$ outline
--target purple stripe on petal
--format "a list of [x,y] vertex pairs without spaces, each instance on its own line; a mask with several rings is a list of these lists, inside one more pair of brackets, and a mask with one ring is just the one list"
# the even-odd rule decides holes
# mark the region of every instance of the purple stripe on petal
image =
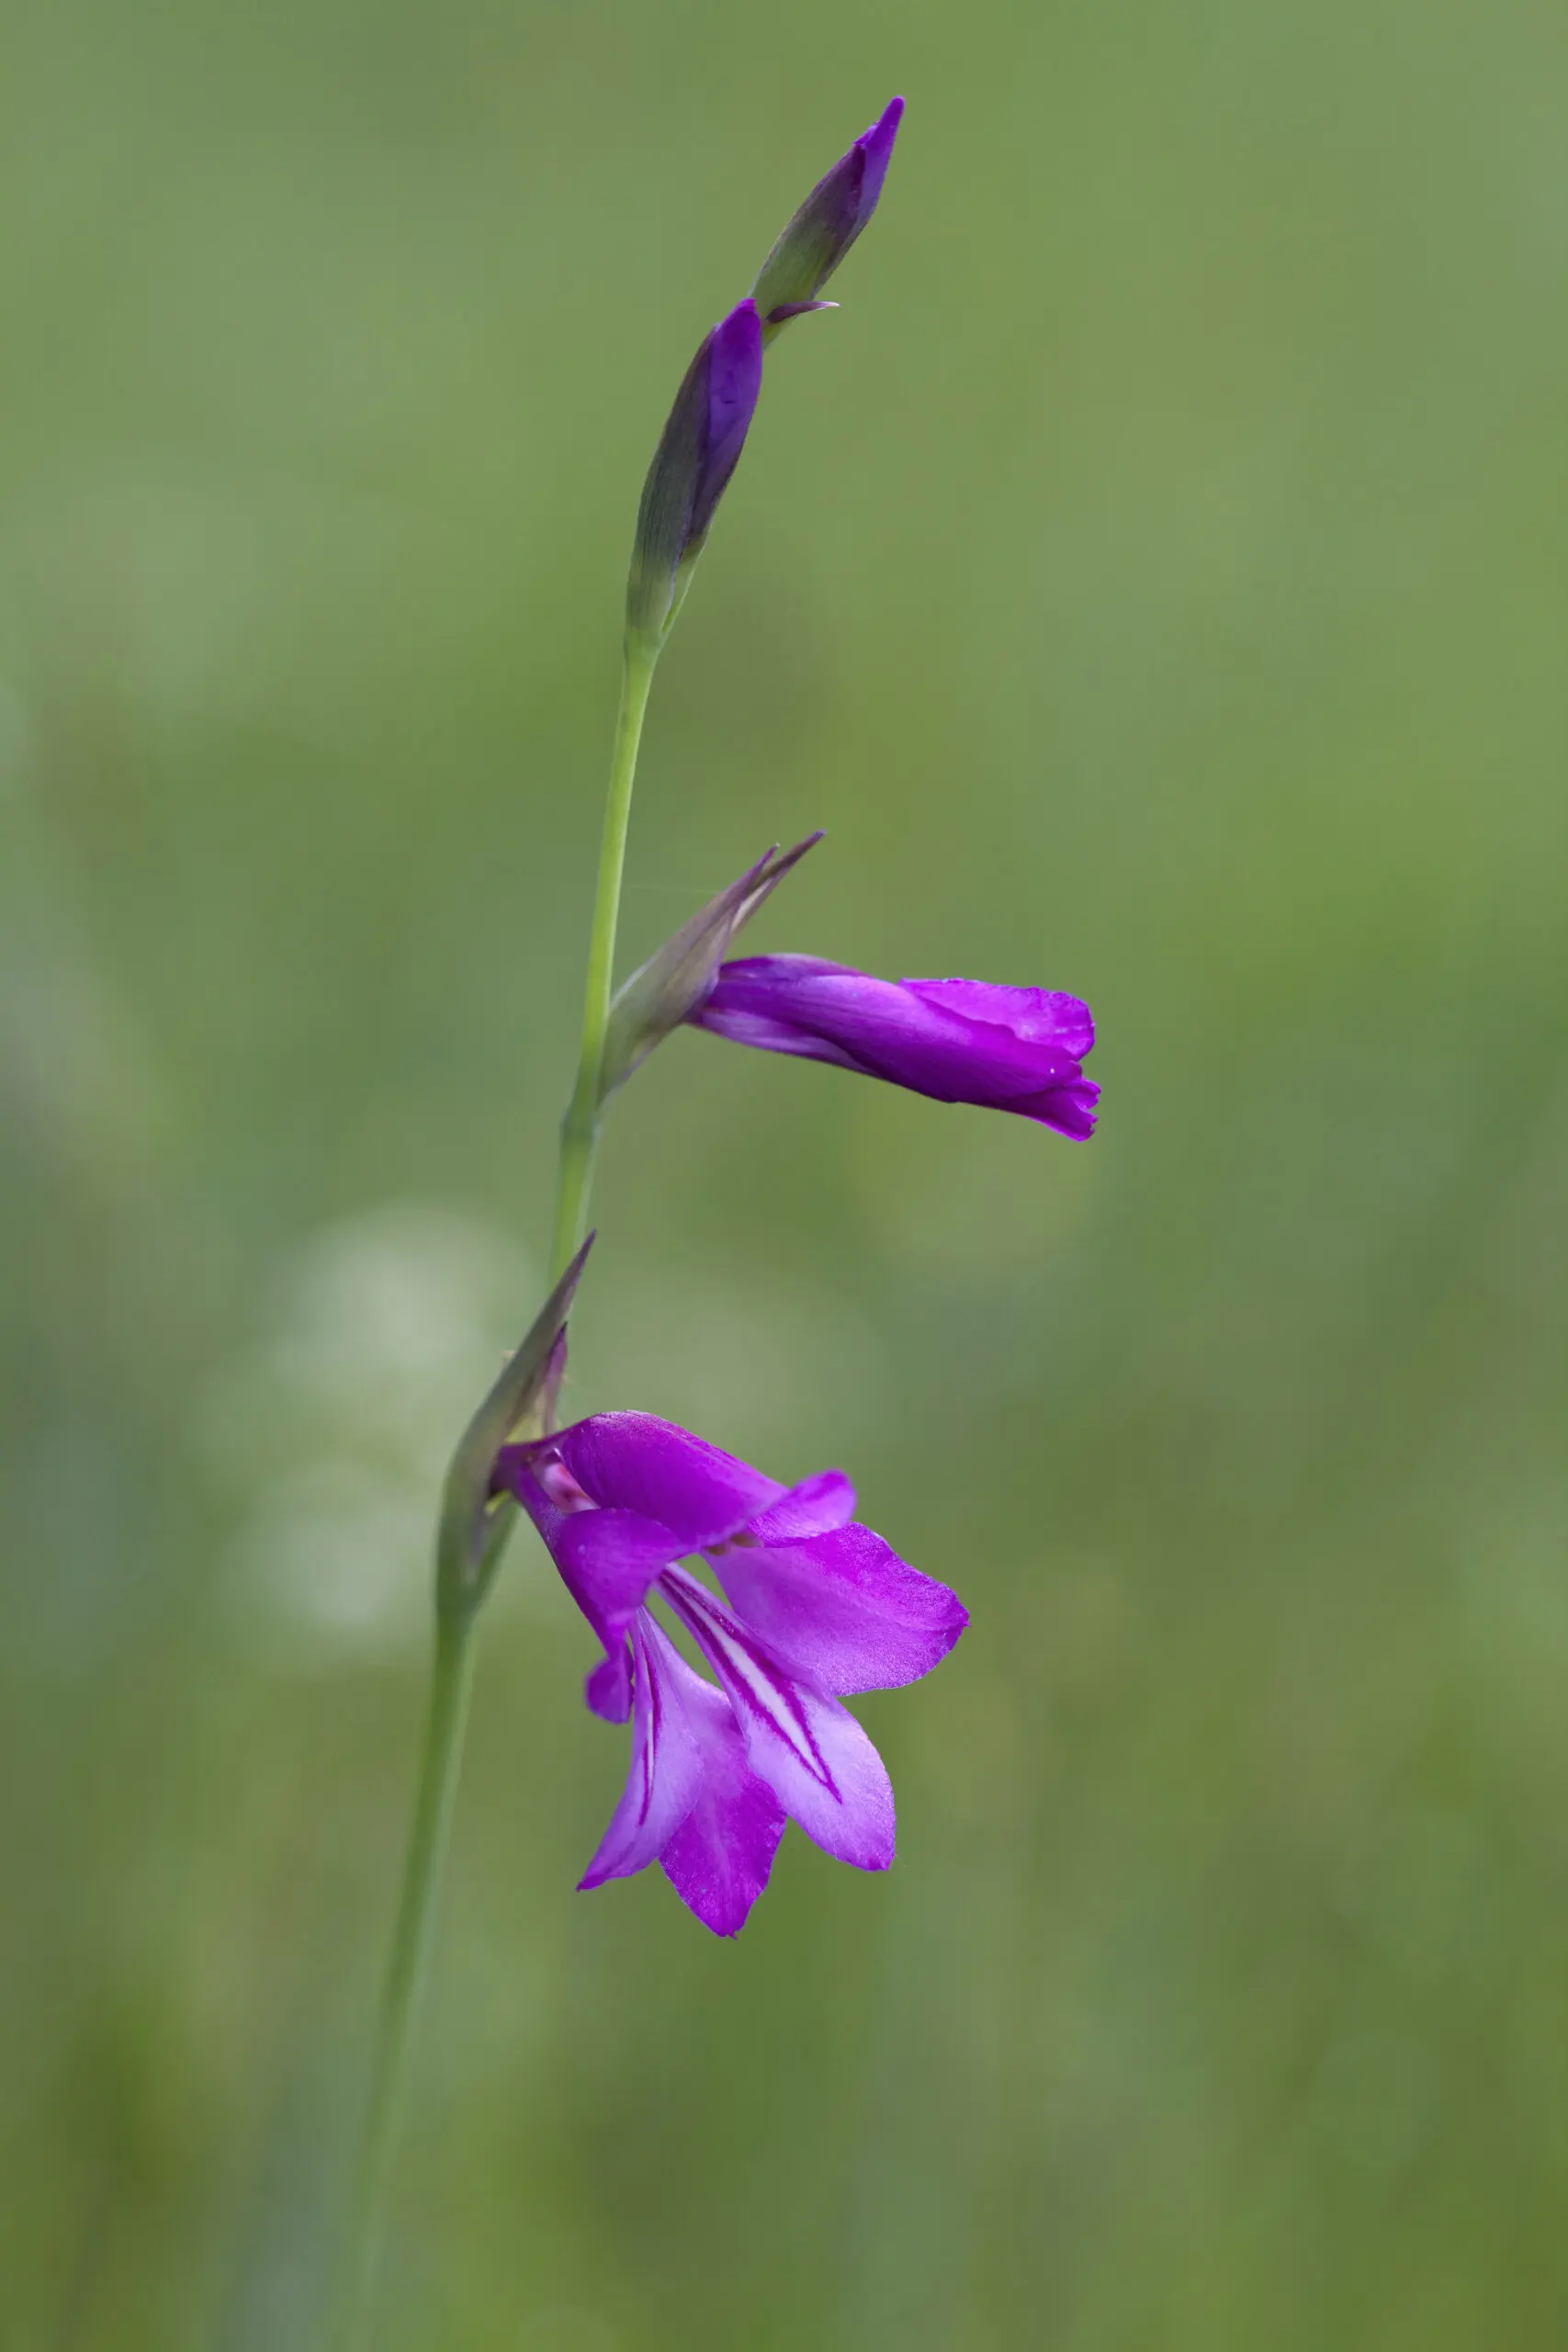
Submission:
[[740,1725],[751,1770],[767,1781],[787,1812],[825,1851],[861,1869],[886,1869],[894,1858],[896,1824],[892,1790],[880,1757],[863,1729],[840,1704],[791,1678],[768,1648],[685,1570],[667,1570],[660,1587],[712,1663]]
[[679,1697],[689,1730],[701,1754],[703,1770],[695,1799],[660,1855],[662,1867],[682,1902],[716,1935],[737,1935],[768,1880],[787,1816],[773,1791],[750,1768],[744,1741],[728,1700],[688,1666],[651,1618],[646,1619],[648,1647],[658,1656],[664,1685]]
[[703,1751],[688,1721],[680,1688],[667,1668],[670,1646],[652,1619],[642,1611],[633,1623],[631,1638],[635,1666],[635,1693],[631,1762],[626,1788],[604,1836],[579,1886],[590,1890],[610,1878],[635,1874],[657,1858],[690,1813],[702,1787],[705,1767]]
[[792,1674],[823,1693],[833,1695],[903,1686],[929,1673],[953,1647],[969,1622],[964,1606],[948,1588],[907,1565],[875,1532],[858,1522],[795,1543],[729,1546],[715,1556],[714,1566],[736,1613]]
[[670,1530],[634,1512],[615,1509],[590,1509],[563,1519],[551,1547],[558,1569],[581,1611],[604,1645],[607,1661],[590,1679],[587,1695],[590,1708],[608,1720],[624,1721],[629,1696],[625,1679],[625,1641],[631,1622],[663,1567],[683,1548]]

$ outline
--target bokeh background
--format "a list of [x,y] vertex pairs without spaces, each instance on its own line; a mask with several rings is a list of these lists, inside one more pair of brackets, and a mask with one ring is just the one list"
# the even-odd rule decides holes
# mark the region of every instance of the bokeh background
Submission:
[[808,185],[897,87],[910,100],[884,207],[835,288],[844,309],[792,330],[659,684],[631,843],[629,957],[773,841],[830,837],[750,935],[890,972],[964,972],[1085,994],[1107,1092],[1089,1147],[694,1036],[677,1038],[616,1109],[598,1200],[603,1241],[576,1332],[574,1401],[677,1417],[786,1478],[840,1463],[870,1518],[975,1615],[955,1657],[928,1684],[861,1705],[899,1792],[901,1850],[889,1875],[861,1878],[790,1836],[764,1901],[737,1944],[711,1940],[657,1874],[580,1898],[626,1744],[581,1710],[591,1644],[531,1538],[517,1543],[484,1629],[480,1679],[377,2339],[386,2352],[1512,2352],[1568,2334],[1568,19],[1537,0],[70,1],[9,12],[0,145],[7,387],[0,437],[0,1008],[6,1556],[0,2335],[19,2352],[310,2352],[316,2341],[416,1754],[434,1479],[478,1386],[530,1317],[547,1220],[615,686],[619,599],[640,476],[676,379]]

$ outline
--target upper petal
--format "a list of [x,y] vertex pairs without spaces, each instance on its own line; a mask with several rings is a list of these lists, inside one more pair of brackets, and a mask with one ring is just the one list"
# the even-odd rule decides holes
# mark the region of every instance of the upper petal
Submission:
[[635,1671],[635,1694],[631,1762],[626,1788],[603,1840],[579,1885],[586,1891],[612,1877],[633,1875],[657,1858],[695,1803],[704,1774],[703,1752],[689,1723],[679,1682],[670,1672],[667,1657],[675,1657],[653,1619],[643,1611],[634,1622],[631,1635]]
[[751,1633],[687,1571],[678,1567],[667,1571],[660,1587],[714,1667],[739,1724],[751,1770],[767,1782],[785,1809],[824,1850],[860,1868],[885,1869],[894,1857],[896,1827],[893,1796],[886,1769],[866,1734],[839,1702],[792,1678],[763,1641]]
[[949,1588],[908,1566],[872,1530],[859,1522],[796,1543],[728,1546],[713,1561],[734,1611],[791,1671],[823,1693],[838,1694],[903,1686],[928,1673],[952,1648],[969,1622],[964,1606]]
[[1089,1006],[1071,994],[1037,988],[1015,987],[956,978],[906,978],[900,985],[926,1001],[983,1024],[1006,1028],[1024,1041],[1050,1046],[1078,1060],[1093,1048],[1095,1031]]
[[593,1415],[561,1432],[554,1443],[571,1476],[597,1505],[625,1510],[661,1524],[677,1539],[672,1557],[724,1539],[786,1492],[783,1485],[676,1425],[637,1411]]

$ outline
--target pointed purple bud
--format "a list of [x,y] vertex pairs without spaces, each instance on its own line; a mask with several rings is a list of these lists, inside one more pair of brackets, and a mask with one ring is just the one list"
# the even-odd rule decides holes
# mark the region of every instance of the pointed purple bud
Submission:
[[492,1473],[499,1450],[514,1437],[547,1434],[554,1425],[556,1401],[565,1366],[565,1325],[594,1237],[591,1234],[550,1294],[516,1351],[508,1360],[458,1442],[446,1477],[437,1540],[437,1607],[445,1615],[466,1615],[484,1597],[513,1514],[509,1498],[492,1491]]
[[693,1015],[707,997],[735,937],[789,872],[823,836],[818,831],[783,854],[771,851],[684,924],[619,989],[611,1007],[601,1082],[601,1101],[622,1083],[665,1036]]
[[815,299],[868,222],[879,201],[904,108],[904,99],[895,96],[876,122],[868,129],[815,187],[789,222],[765,260],[752,291],[767,341],[790,319],[821,306]]
[[636,531],[627,594],[627,632],[656,649],[673,619],[718,503],[739,460],[756,406],[761,380],[761,328],[755,304],[748,298],[714,328],[700,345],[675,399],[645,481]]

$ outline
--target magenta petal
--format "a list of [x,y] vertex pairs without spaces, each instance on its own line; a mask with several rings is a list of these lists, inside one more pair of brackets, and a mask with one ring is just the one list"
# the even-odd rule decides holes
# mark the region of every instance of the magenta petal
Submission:
[[906,103],[901,96],[893,97],[876,122],[854,143],[863,159],[863,170],[859,195],[855,230],[856,235],[865,226],[879,201]]
[[736,1004],[722,980],[699,1010],[689,1016],[693,1023],[733,1042],[759,1049],[813,1058],[863,1075],[876,1075],[829,1040],[785,1022]]
[[1093,1023],[1082,1001],[1059,991],[1007,987],[962,979],[888,981],[811,956],[782,955],[733,959],[721,966],[708,997],[689,1017],[696,1024],[743,1045],[821,1060],[944,1101],[988,1107],[1037,1118],[1076,1136],[1088,1133],[1093,1103],[1082,1092],[1081,1056],[1093,1046]]
[[1036,1094],[1018,1098],[1001,1107],[1041,1123],[1073,1139],[1087,1139],[1093,1135],[1101,1087],[1093,1080],[1079,1080],[1072,1082],[1050,1087]]
[[685,1548],[678,1538],[658,1522],[628,1511],[594,1510],[578,1493],[575,1509],[563,1510],[544,1483],[550,1479],[559,1490],[560,1474],[551,1445],[505,1447],[497,1457],[496,1478],[513,1492],[532,1518],[574,1600],[604,1645],[607,1656],[590,1676],[585,1695],[592,1710],[608,1721],[624,1722],[631,1711],[632,1697],[626,1639],[630,1622],[661,1568]]
[[650,1617],[648,1646],[657,1649],[665,1687],[679,1694],[687,1727],[702,1757],[702,1774],[694,1802],[660,1855],[663,1869],[682,1902],[716,1935],[737,1935],[768,1880],[787,1816],[773,1790],[750,1768],[744,1741],[728,1700],[687,1665]]
[[684,1548],[669,1529],[629,1510],[587,1510],[558,1518],[549,1540],[558,1569],[581,1611],[604,1645],[607,1662],[589,1679],[588,1704],[607,1720],[625,1721],[630,1696],[625,1668],[625,1639],[632,1620],[663,1567]]
[[896,1827],[893,1794],[885,1766],[864,1731],[840,1703],[792,1678],[767,1647],[686,1570],[667,1570],[660,1587],[713,1665],[741,1727],[751,1770],[766,1781],[786,1811],[826,1852],[863,1869],[886,1869],[894,1858]]
[[561,1432],[555,1445],[572,1477],[597,1505],[624,1510],[660,1523],[678,1538],[673,1557],[724,1539],[786,1492],[780,1484],[674,1424],[640,1412],[596,1414]]
[[801,1482],[750,1522],[745,1533],[757,1544],[771,1544],[818,1535],[842,1527],[852,1519],[856,1501],[855,1488],[843,1472],[829,1469]]
[[760,397],[762,369],[762,326],[754,303],[748,297],[716,325],[708,338],[705,430],[701,436],[702,463],[692,491],[687,542],[700,542],[709,529],[717,503],[736,468]]
[[589,1710],[613,1724],[625,1722],[632,1712],[633,1686],[629,1652],[625,1638],[587,1675],[583,1694]]
[[1093,1047],[1095,1030],[1089,1005],[1066,992],[955,978],[906,978],[899,985],[921,999],[969,1020],[1008,1030],[1025,1042],[1049,1045],[1074,1059],[1082,1059]]
[[579,1886],[586,1891],[613,1877],[633,1875],[654,1860],[691,1811],[704,1779],[704,1754],[690,1725],[681,1692],[665,1662],[675,1656],[652,1619],[644,1611],[634,1620],[631,1635],[635,1669],[635,1699],[631,1763],[626,1789],[602,1841]]
[[695,1019],[743,1043],[768,1044],[761,1035],[742,1035],[738,1021],[754,1025],[761,1020],[795,1033],[787,1050],[829,1060],[945,1101],[993,1102],[1077,1073],[1072,1059],[926,1001],[897,983],[801,956],[781,956],[734,959],[721,967],[715,988]]
[[680,1540],[669,1527],[629,1510],[611,1508],[582,1510],[563,1518],[556,1532],[554,1550],[559,1566],[585,1613],[596,1623],[601,1615],[618,1614],[623,1629],[663,1566],[681,1555]]
[[907,1565],[874,1531],[858,1522],[795,1544],[729,1546],[713,1563],[735,1611],[789,1670],[821,1692],[838,1694],[903,1686],[928,1673],[952,1648],[969,1622],[964,1606],[947,1587]]

